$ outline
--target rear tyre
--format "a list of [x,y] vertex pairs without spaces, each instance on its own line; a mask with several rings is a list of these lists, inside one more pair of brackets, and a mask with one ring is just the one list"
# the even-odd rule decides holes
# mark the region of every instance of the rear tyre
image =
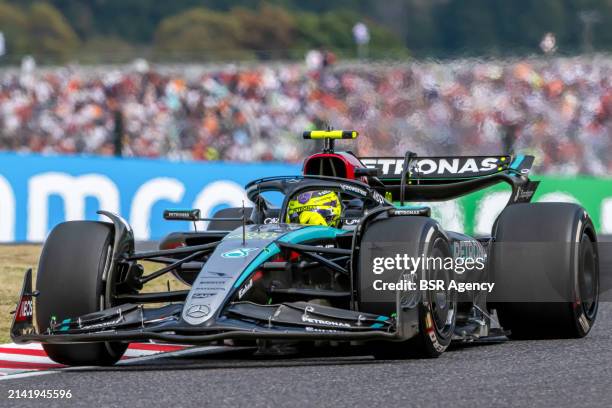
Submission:
[[599,261],[595,229],[585,210],[578,205],[565,203],[530,203],[513,205],[505,209],[499,217],[494,230],[495,243],[492,253],[492,270],[496,284],[493,297],[502,328],[511,331],[510,337],[516,339],[577,338],[586,336],[594,323],[597,314],[599,295]]
[[[105,296],[106,279],[111,268],[113,239],[113,226],[107,223],[88,221],[73,221],[60,224],[54,228],[46,241],[42,251],[38,269],[36,287],[40,293],[36,301],[36,319],[39,330],[43,332],[49,327],[52,317],[59,323],[64,319],[95,312],[110,306]],[[127,344],[114,342],[101,342],[82,344],[43,344],[43,348],[52,360],[64,365],[111,365],[119,360],[127,348]]]

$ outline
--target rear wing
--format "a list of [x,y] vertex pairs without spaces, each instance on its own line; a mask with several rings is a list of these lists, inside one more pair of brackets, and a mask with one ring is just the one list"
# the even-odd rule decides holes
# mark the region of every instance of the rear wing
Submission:
[[[407,151],[403,157],[363,157],[358,159],[351,153],[334,153],[334,143],[336,139],[354,139],[358,137],[358,132],[354,131],[335,130],[331,129],[307,131],[303,133],[303,139],[322,139],[324,143],[323,153],[315,156],[331,155],[328,165],[334,178],[339,176],[332,158],[339,162],[339,167],[347,169],[341,177],[353,178],[358,177],[366,178],[369,184],[391,201],[399,201],[402,206],[404,201],[439,201],[453,199],[488,187],[503,182],[512,186],[512,193],[509,203],[529,202],[540,182],[529,180],[528,175],[534,160],[534,156],[520,155],[461,156],[447,157],[441,156],[417,157],[416,153]],[[313,156],[305,161],[304,170],[305,174],[316,174],[325,175],[330,172],[324,171],[324,160],[319,161],[318,171],[310,172],[307,167]],[[352,163],[353,158],[360,163]]]
[[[410,181],[445,181],[449,182],[486,176],[504,172],[515,172],[527,175],[533,163],[534,157],[519,155],[514,158],[508,155],[501,156],[467,156],[445,157],[438,156],[430,157],[415,157],[411,159]],[[395,180],[399,183],[404,169],[405,157],[364,157],[359,159],[366,167],[378,170],[378,178],[385,183]]]
[[[378,175],[375,181],[393,201],[432,201],[453,199],[491,186],[503,182],[508,184],[513,188],[510,203],[523,202],[529,202],[540,182],[529,180],[528,175],[534,160],[534,156],[519,155],[515,156],[505,155],[489,156],[419,157],[408,151],[405,157],[364,157],[360,159],[364,166],[377,170]],[[409,162],[408,169],[403,168],[405,162]]]

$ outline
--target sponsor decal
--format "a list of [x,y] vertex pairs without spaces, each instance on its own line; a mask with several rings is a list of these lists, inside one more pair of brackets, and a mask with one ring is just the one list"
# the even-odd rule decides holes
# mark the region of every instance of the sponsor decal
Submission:
[[360,195],[365,196],[367,195],[367,191],[361,188],[355,186],[349,185],[341,184],[341,188],[345,191],[350,191]]
[[227,279],[221,280],[215,280],[221,278],[209,277],[202,277],[201,276],[200,281],[208,285],[223,285],[226,283]]
[[98,323],[97,324],[87,325],[81,327],[78,329],[94,329],[107,327],[119,324],[124,320],[122,316],[119,316],[117,319],[110,321]]
[[200,209],[168,209],[164,211],[163,215],[165,219],[174,220],[182,220],[195,221],[199,220],[200,216]]
[[539,181],[531,181],[523,185],[518,187],[513,200],[515,202],[529,202],[535,193],[535,192],[539,185]]
[[243,258],[247,256],[251,252],[258,250],[260,248],[241,248],[229,251],[228,251],[220,255],[224,258],[231,258],[229,259],[238,258]]
[[246,285],[245,285],[239,290],[238,294],[238,298],[240,299],[252,288],[253,284],[253,280],[251,278]]
[[18,322],[26,321],[33,316],[33,299],[29,296],[23,296],[19,304],[18,309],[16,313],[15,321]]
[[427,215],[430,209],[426,208],[420,208],[418,209],[396,209],[392,211],[392,214],[398,216],[405,216],[416,215],[418,216],[423,215]]
[[[470,176],[476,175],[483,172],[493,172],[502,170],[509,160],[508,156],[484,156],[482,157],[465,157],[445,158],[439,157],[417,158],[413,160],[417,174],[423,176],[449,176],[453,175]],[[401,176],[404,163],[404,158],[363,158],[361,160],[366,167],[379,169],[383,177],[388,177]]]
[[227,279],[229,278],[226,273],[222,272],[207,271],[206,273],[213,274],[219,277],[225,277]]
[[305,322],[313,324],[317,324],[326,326],[341,327],[350,328],[351,326],[350,324],[342,322],[340,322],[325,320],[313,318],[307,315],[302,315],[302,321]]
[[264,220],[264,224],[275,224],[279,223],[279,218],[275,217],[271,217],[269,218],[265,218]]
[[400,176],[403,168],[404,160],[403,158],[363,158],[360,159],[367,168],[371,168],[380,169],[380,176]]
[[195,293],[192,295],[192,299],[202,299],[214,296],[217,294],[215,293]]
[[199,304],[197,305],[193,305],[187,310],[186,315],[193,318],[199,319],[209,315],[210,313],[210,308],[206,305]]
[[305,331],[310,332],[329,333],[335,333],[339,332],[337,330],[329,329],[324,329],[307,326],[306,328],[305,326]]
[[383,196],[376,191],[373,191],[372,195],[373,199],[379,203],[380,204],[384,204],[385,202],[385,200]]
[[320,205],[307,205],[294,209],[291,210],[291,214],[298,214],[303,212],[312,211],[316,211],[322,206]]
[[524,190],[520,188],[519,188],[515,197],[515,201],[529,201],[535,192],[536,191]]
[[166,218],[178,219],[187,220],[192,220],[192,218],[190,214],[186,212],[173,211],[169,211],[164,214]]
[[[247,239],[273,239],[281,235],[283,233],[273,232],[260,232],[252,231],[250,232],[246,232],[245,237]],[[225,239],[238,239],[242,240],[243,236],[242,233],[238,233],[234,234],[227,235]]]
[[347,226],[357,225],[359,223],[360,219],[358,218],[351,218],[349,219],[344,219],[343,222],[344,225]]
[[305,204],[311,198],[312,194],[312,192],[301,193],[297,198],[297,201],[301,204]]

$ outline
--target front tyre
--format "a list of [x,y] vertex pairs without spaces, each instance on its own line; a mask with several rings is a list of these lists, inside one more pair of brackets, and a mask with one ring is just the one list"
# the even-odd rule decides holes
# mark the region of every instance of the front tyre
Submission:
[[[40,293],[36,301],[36,320],[39,331],[44,332],[49,326],[52,319],[58,322],[62,320],[95,312],[110,306],[105,297],[106,281],[112,266],[113,224],[89,221],[72,221],[60,224],[54,228],[45,242],[39,263],[36,286]],[[51,359],[61,364],[77,366],[82,365],[111,365],[119,360],[127,348],[127,344],[114,342],[100,342],[81,344],[43,344],[43,348]]]
[[[429,281],[444,280],[444,287],[440,289],[431,289],[421,292],[422,299],[418,307],[418,324],[419,328],[418,335],[408,340],[388,344],[376,349],[374,353],[375,357],[382,359],[415,358],[438,358],[450,345],[456,322],[457,303],[456,294],[453,290],[447,289],[452,278],[452,271],[435,266],[432,268],[423,270],[420,278]],[[449,244],[445,237],[436,230],[433,234],[428,252],[431,259],[444,259],[451,256]]]
[[380,279],[372,273],[372,261],[377,258],[393,257],[397,254],[415,258],[444,259],[451,256],[450,244],[435,221],[426,217],[401,216],[375,220],[367,225],[360,243],[358,278],[360,293],[359,310],[389,316],[397,312],[398,331],[404,340],[397,342],[372,342],[371,352],[379,359],[420,358],[436,358],[446,350],[451,341],[456,321],[457,301],[455,292],[448,288],[454,272],[443,267],[442,263],[434,263],[427,268],[421,268],[418,275],[403,274],[402,279],[412,279],[418,286],[420,280],[434,281],[441,280],[445,282],[442,289],[430,288],[424,291],[408,290],[397,293],[393,298],[382,292],[374,293],[370,291],[374,279]]
[[[423,299],[419,316],[419,336],[408,341],[414,343],[414,347],[422,357],[438,358],[447,348],[450,344],[456,323],[457,301],[455,292],[448,288],[451,280],[453,271],[435,267],[425,271],[428,281],[444,281],[444,288],[428,290],[423,293]],[[451,256],[449,244],[445,238],[437,232],[430,253],[431,259],[445,259]]]

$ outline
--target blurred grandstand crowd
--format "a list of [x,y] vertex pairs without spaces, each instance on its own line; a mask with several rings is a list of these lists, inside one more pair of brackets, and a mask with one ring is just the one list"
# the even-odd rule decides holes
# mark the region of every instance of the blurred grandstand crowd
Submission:
[[359,130],[362,137],[349,147],[360,156],[400,156],[408,149],[423,155],[491,154],[512,151],[536,155],[536,167],[539,172],[569,174],[610,174],[612,170],[612,57],[588,57],[532,59],[509,61],[458,60],[441,63],[433,62],[338,64],[313,69],[304,64],[277,63],[233,66],[149,66],[143,61],[130,66],[92,67],[73,66],[40,69],[0,70],[0,150],[62,154],[114,155],[119,150],[123,156],[165,157],[178,160],[285,161],[297,162],[316,147],[300,138],[302,130],[323,126]]

